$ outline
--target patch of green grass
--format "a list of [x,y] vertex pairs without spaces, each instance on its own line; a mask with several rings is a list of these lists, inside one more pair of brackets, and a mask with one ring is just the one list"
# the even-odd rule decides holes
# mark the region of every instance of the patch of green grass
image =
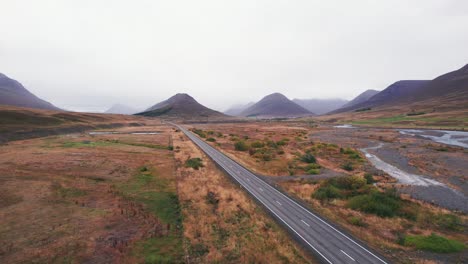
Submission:
[[147,240],[137,242],[133,251],[132,254],[136,256],[141,256],[145,263],[151,264],[154,263],[160,264],[167,263],[167,264],[174,263],[182,263],[182,257],[183,251],[182,244],[179,237],[175,237],[170,235],[170,236],[153,238],[145,239]]
[[78,142],[65,142],[61,145],[66,148],[72,148],[89,147],[108,146],[115,144],[116,143],[105,141],[95,141],[97,142],[89,141],[82,141]]
[[314,175],[320,174],[320,169],[311,169],[307,171],[307,174]]
[[204,167],[203,163],[201,158],[190,158],[192,159],[188,159],[185,163],[185,166],[188,167],[192,168],[196,170],[197,170],[202,167]]
[[417,235],[411,236],[406,236],[404,241],[404,245],[417,248],[418,249],[432,252],[441,253],[451,253],[463,251],[465,249],[465,245],[463,243],[456,240],[449,239],[442,236],[437,235],[433,233],[432,235],[426,236]]
[[169,225],[169,233],[161,236],[150,238],[137,242],[132,254],[138,258],[143,259],[145,263],[181,263],[183,251],[182,246],[182,218],[179,201],[175,189],[175,184],[172,180],[160,177],[156,170],[147,166],[141,166],[136,173],[128,182],[122,183],[116,186],[124,198],[131,200],[143,205],[145,210],[151,213],[161,221],[165,225]]
[[83,196],[87,194],[88,193],[84,190],[79,189],[74,187],[66,188],[68,187],[64,187],[60,184],[58,183],[53,183],[52,185],[52,189],[54,193],[56,193],[59,197],[64,198],[71,198]]

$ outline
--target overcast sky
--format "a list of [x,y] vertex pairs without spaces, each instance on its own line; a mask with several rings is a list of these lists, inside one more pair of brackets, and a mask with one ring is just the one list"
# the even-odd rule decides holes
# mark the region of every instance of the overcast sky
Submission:
[[302,1],[252,0],[214,1],[94,0],[0,0],[0,71],[24,84],[30,91],[60,107],[71,109],[103,110],[116,102],[145,108],[179,92],[188,93],[207,106],[223,111],[233,104],[255,101],[270,93],[280,92],[291,98],[341,98],[350,99],[366,89],[382,89],[399,79],[431,79],[443,73],[457,69],[468,63],[468,1],[464,0],[344,0]]

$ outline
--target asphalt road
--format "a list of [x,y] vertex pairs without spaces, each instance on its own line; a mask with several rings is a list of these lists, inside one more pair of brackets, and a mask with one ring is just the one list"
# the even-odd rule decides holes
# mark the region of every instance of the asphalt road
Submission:
[[289,230],[303,245],[307,247],[325,263],[389,263],[383,258],[362,245],[348,235],[337,229],[318,216],[285,195],[234,161],[199,138],[193,133],[178,125],[172,124],[176,126],[186,135],[215,162],[227,172],[232,177],[248,192],[253,196]]

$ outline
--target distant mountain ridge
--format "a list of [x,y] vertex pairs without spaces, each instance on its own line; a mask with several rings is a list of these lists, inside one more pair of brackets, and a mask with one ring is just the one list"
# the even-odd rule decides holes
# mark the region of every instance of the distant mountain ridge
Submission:
[[241,116],[250,117],[298,117],[302,116],[313,115],[310,111],[295,103],[283,95],[279,93],[274,93],[266,96],[258,102],[246,109],[240,113]]
[[293,99],[292,101],[308,110],[313,113],[314,113],[318,115],[324,114],[339,108],[348,103],[348,100],[336,98],[337,99]]
[[232,116],[239,116],[241,113],[243,111],[256,103],[252,102],[250,102],[246,104],[240,104],[232,106],[231,106],[228,110],[224,111],[224,114]]
[[212,117],[221,118],[228,117],[221,113],[206,107],[197,102],[196,100],[187,94],[183,93],[178,93],[170,98],[155,105],[138,114],[139,115],[155,117],[161,116],[168,117],[172,117],[188,119],[201,118],[208,118]]
[[39,98],[35,95],[30,92],[19,82],[6,76],[6,75],[0,73],[0,104],[7,105],[22,107],[42,109],[49,110],[62,110],[57,107],[46,101]]
[[370,89],[360,94],[356,97],[341,107],[342,108],[352,107],[353,106],[364,102],[368,100],[373,96],[380,92],[380,91]]
[[139,111],[134,108],[130,107],[126,105],[120,104],[114,104],[114,105],[109,108],[109,109],[105,111],[105,113],[114,114],[123,114],[130,115],[134,114],[138,112]]

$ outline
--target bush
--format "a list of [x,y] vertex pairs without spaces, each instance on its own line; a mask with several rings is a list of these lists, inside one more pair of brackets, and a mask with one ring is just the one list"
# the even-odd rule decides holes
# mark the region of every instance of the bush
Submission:
[[364,177],[367,183],[367,184],[371,184],[375,183],[375,181],[372,174],[368,173],[365,173]]
[[340,167],[343,169],[347,171],[353,171],[354,169],[354,167],[352,163],[348,162],[344,164]]
[[314,156],[309,152],[307,152],[307,153],[301,156],[300,160],[307,163],[316,163],[316,159],[315,156]]
[[311,169],[307,171],[307,174],[314,175],[320,174],[320,169]]
[[363,188],[366,184],[366,180],[358,176],[350,176],[346,177],[342,177],[330,179],[330,184],[332,184],[338,188],[345,190],[357,190]]
[[235,150],[240,151],[247,151],[249,148],[246,142],[244,141],[238,141],[234,144]]
[[310,163],[312,164],[308,164],[305,168],[306,172],[307,171],[311,169],[319,169],[322,167],[318,164],[316,163]]
[[185,164],[186,167],[190,167],[196,170],[197,170],[201,167],[204,167],[203,163],[201,158],[191,158],[186,161]]
[[367,226],[367,225],[362,219],[362,218],[355,216],[351,216],[353,217],[348,218],[348,222],[353,225],[363,227]]
[[277,149],[278,147],[277,143],[273,141],[269,140],[267,142],[267,146],[271,148]]
[[376,215],[382,217],[391,217],[395,216],[398,212],[401,206],[401,200],[392,192],[387,192],[383,193],[378,191],[374,191],[369,194],[359,195],[352,198],[348,201],[348,206],[352,209]]
[[217,141],[216,140],[216,139],[211,137],[207,139],[206,140],[206,141],[213,142]]
[[203,130],[199,129],[193,129],[192,131],[196,134],[203,138],[206,138],[206,134]]
[[321,187],[314,192],[312,196],[314,198],[320,200],[328,200],[342,197],[339,189],[332,185],[328,185]]
[[450,214],[437,214],[433,219],[434,223],[441,228],[448,230],[455,231],[462,231],[463,227],[462,228],[463,224],[461,218],[456,215]]
[[273,154],[269,153],[265,153],[262,155],[262,159],[265,161],[270,161],[274,158]]
[[251,143],[251,147],[254,148],[262,148],[266,145],[262,142],[260,141],[253,141],[255,142]]
[[449,239],[442,236],[437,235],[433,233],[429,236],[422,236],[418,235],[412,236],[406,236],[404,243],[406,246],[410,246],[419,249],[439,253],[450,253],[463,251],[465,249],[465,245],[461,242],[454,240]]
[[279,146],[283,146],[287,144],[287,141],[284,139],[281,140],[276,142],[277,145]]

